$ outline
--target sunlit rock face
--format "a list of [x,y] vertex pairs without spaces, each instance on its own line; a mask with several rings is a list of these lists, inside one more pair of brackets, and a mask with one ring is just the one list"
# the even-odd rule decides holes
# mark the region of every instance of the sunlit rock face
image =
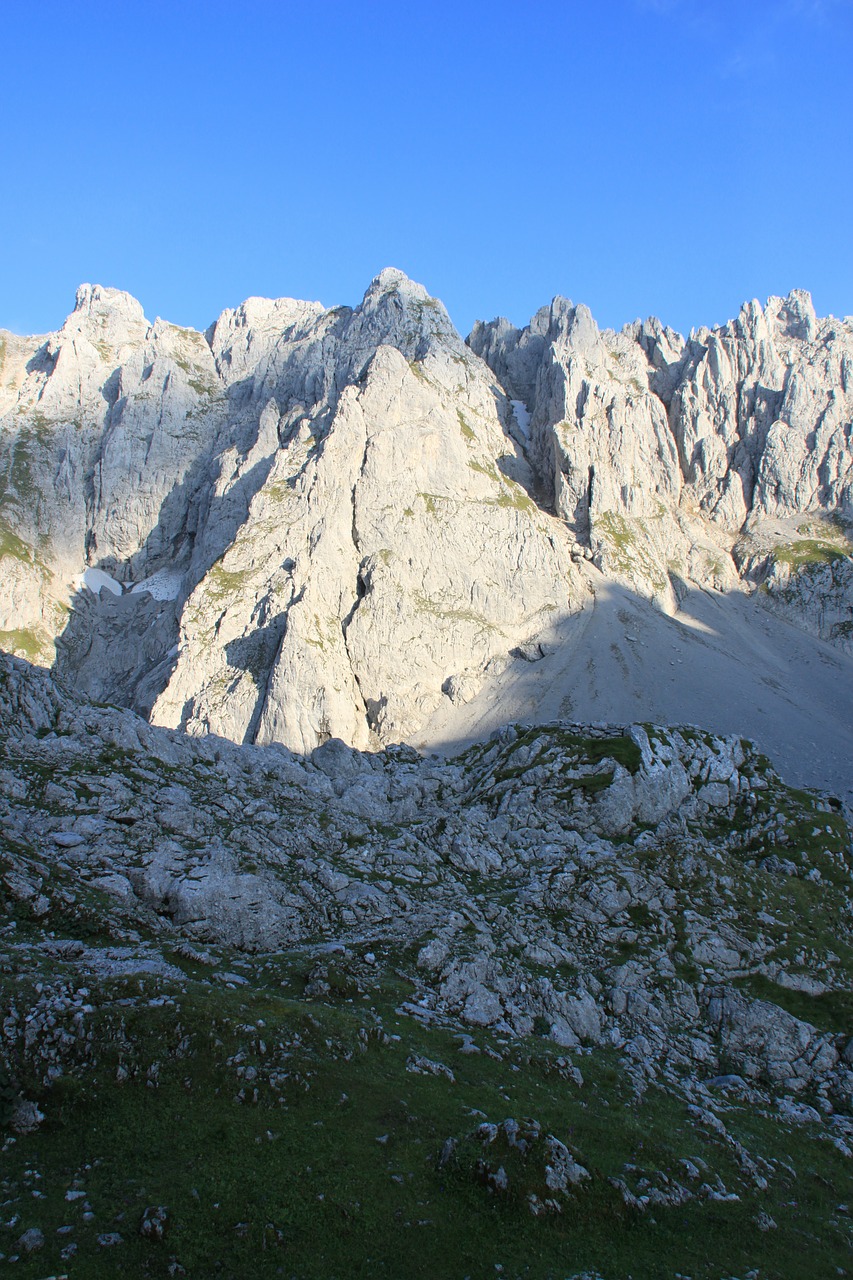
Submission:
[[[653,319],[625,326],[621,332],[599,331],[587,308],[557,298],[520,331],[501,320],[475,326],[468,343],[491,365],[510,395],[522,399],[531,413],[529,452],[556,511],[593,550],[596,563],[609,574],[671,606],[677,580],[728,589],[738,585],[749,557],[738,540],[758,538],[766,553],[751,560],[747,578],[764,582],[776,561],[789,559],[791,544],[810,539],[818,544],[810,559],[805,549],[795,555],[806,566],[850,554],[846,526],[853,517],[853,322],[816,318],[809,294],[796,290],[787,297],[745,304],[737,318],[718,329],[693,331],[688,340]],[[798,527],[803,515],[812,517],[809,530]],[[792,599],[802,593],[796,582],[788,585]],[[847,619],[853,615],[849,591],[846,598]]]
[[0,336],[0,554],[6,588],[0,607],[0,645],[45,663],[91,696],[135,707],[160,725],[308,751],[332,736],[362,748],[414,737],[430,718],[467,703],[519,653],[538,660],[554,624],[584,608],[602,580],[615,580],[673,613],[691,586],[732,592],[763,586],[767,604],[836,645],[849,647],[853,602],[845,521],[852,517],[853,330],[849,321],[816,318],[807,293],[746,305],[730,324],[684,338],[654,320],[600,332],[588,309],[557,298],[520,331],[503,320],[478,325],[464,344],[440,303],[398,270],[380,272],[355,309],[288,300],[250,299],[202,333],[146,318],[136,300],[116,290],[85,285],[64,327],[47,337]]

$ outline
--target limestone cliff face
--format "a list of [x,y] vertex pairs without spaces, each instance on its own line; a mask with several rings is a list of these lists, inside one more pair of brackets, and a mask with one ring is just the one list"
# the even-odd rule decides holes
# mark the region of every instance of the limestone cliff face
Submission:
[[729,589],[763,587],[768,602],[802,625],[846,647],[853,613],[847,521],[853,519],[853,324],[816,318],[807,294],[748,304],[731,324],[683,338],[654,320],[600,332],[587,308],[557,298],[520,331],[503,320],[477,325],[465,345],[439,302],[396,270],[377,275],[357,308],[255,298],[221,315],[205,334],[145,318],[137,301],[116,290],[82,285],[74,311],[57,333],[32,339],[0,334],[0,557],[5,588],[0,606],[0,644],[50,663],[89,695],[135,706],[159,724],[309,750],[330,736],[363,747],[412,736],[440,705],[467,701],[518,647],[529,653],[553,619],[580,608],[590,587],[578,561],[591,556],[599,570],[672,610],[685,583]]
[[190,479],[226,423],[226,403],[209,347],[200,334],[158,321],[149,326],[137,301],[118,291],[85,285],[78,291],[76,307],[58,333],[12,346],[14,360],[2,387],[0,430],[0,531],[3,537],[4,567],[15,583],[14,600],[0,615],[0,630],[19,634],[24,651],[50,653],[52,638],[64,623],[71,583],[89,565],[97,565],[120,579],[133,580],[137,566],[172,564],[185,553]]
[[476,326],[468,341],[531,413],[530,452],[549,487],[554,509],[594,551],[596,562],[609,573],[666,604],[674,578],[730,588],[739,582],[731,553],[738,533],[778,530],[772,522],[798,516],[853,519],[853,322],[816,318],[809,294],[796,290],[787,298],[745,304],[736,320],[716,330],[699,330],[687,340],[653,320],[626,326],[621,332],[599,331],[587,309],[558,298],[520,331],[501,320]]
[[[527,493],[533,477],[520,451],[504,431],[507,403],[486,367],[461,343],[440,304],[395,271],[379,275],[356,311],[317,314],[264,349],[250,391],[260,411],[265,474],[235,535],[206,573],[200,570],[216,548],[217,520],[209,507],[200,541],[199,581],[185,604],[176,669],[152,711],[156,722],[309,749],[331,735],[361,746],[407,736],[447,697],[476,684],[484,670],[544,627],[554,611],[578,606],[582,589],[573,583],[566,531],[538,509]],[[248,464],[222,457],[214,491],[226,496]],[[224,335],[223,356],[234,349],[235,317],[215,326],[213,348]],[[229,374],[246,353],[241,341]]]

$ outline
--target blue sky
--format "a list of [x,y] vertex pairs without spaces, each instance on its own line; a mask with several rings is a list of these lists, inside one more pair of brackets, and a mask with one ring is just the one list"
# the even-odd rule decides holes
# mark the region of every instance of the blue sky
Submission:
[[853,0],[550,0],[405,3],[143,0],[3,0],[0,156],[0,328],[39,333],[60,325],[82,280],[120,286],[140,298],[148,315],[201,327],[250,294],[298,296],[354,305],[381,266],[397,265],[441,297],[464,334],[475,318],[506,314],[519,325],[556,292],[587,303],[603,326],[654,313],[678,328],[723,322],[747,298],[809,287],[820,313],[853,314]]

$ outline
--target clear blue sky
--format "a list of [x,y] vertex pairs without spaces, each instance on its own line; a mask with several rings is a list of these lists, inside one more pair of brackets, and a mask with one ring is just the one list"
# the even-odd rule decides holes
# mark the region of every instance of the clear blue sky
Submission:
[[253,293],[354,304],[381,266],[397,265],[443,299],[463,334],[476,318],[504,314],[520,325],[556,292],[587,303],[603,326],[654,313],[679,329],[725,321],[745,298],[809,287],[820,313],[853,314],[853,0],[455,0],[352,2],[337,0],[168,0],[3,0],[0,157],[0,327],[38,333],[60,325],[82,280],[122,287],[140,298],[148,315],[200,327]]

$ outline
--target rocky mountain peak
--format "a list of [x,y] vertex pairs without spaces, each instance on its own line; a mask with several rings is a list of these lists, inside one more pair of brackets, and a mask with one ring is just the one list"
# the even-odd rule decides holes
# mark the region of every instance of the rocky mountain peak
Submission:
[[388,267],[382,270],[370,284],[359,307],[353,313],[350,336],[360,350],[369,344],[396,346],[409,360],[422,360],[432,347],[448,347],[460,352],[463,344],[442,303],[430,295],[422,285],[411,280],[400,270]]
[[768,323],[772,325],[778,337],[808,343],[813,341],[817,331],[818,323],[810,292],[800,289],[793,289],[786,298],[772,296],[768,299],[765,313]]
[[120,317],[128,321],[147,323],[142,306],[131,294],[115,288],[83,283],[77,288],[75,302],[74,313],[89,317]]
[[366,305],[369,298],[375,298],[390,292],[395,292],[422,301],[428,300],[430,296],[424,286],[410,279],[402,270],[392,267],[385,267],[374,277],[365,293],[364,298]]

